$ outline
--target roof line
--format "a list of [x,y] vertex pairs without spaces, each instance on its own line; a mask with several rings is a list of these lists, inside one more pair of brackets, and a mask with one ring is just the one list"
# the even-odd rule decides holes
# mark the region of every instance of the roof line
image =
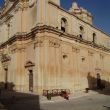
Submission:
[[81,21],[87,24],[97,30],[106,35],[106,37],[110,38],[110,34],[108,34],[102,30],[90,24],[79,18],[73,14],[66,10],[60,6],[51,1],[47,2],[55,6],[65,12],[75,17]]

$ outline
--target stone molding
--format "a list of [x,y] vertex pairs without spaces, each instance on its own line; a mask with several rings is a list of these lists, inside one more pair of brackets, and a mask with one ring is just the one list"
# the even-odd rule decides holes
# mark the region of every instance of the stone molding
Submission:
[[39,47],[43,47],[44,45],[44,41],[42,40],[37,40],[34,44],[34,48]]
[[95,55],[94,54],[94,52],[92,51],[88,51],[88,55],[91,56]]
[[72,49],[73,52],[79,53],[80,51],[81,50],[77,47],[73,46]]
[[100,68],[95,68],[96,73],[102,73],[102,69]]
[[5,62],[2,63],[3,69],[8,69],[9,61]]
[[27,61],[25,65],[25,68],[29,68],[35,66],[35,63],[31,62],[32,61]]
[[27,60],[24,66],[26,70],[30,71],[26,73],[29,74],[27,75],[33,74],[33,70],[35,66],[35,63],[30,60]]
[[26,45],[24,45],[20,44],[22,45],[16,44],[12,45],[11,45],[8,50],[10,54],[11,53],[15,53],[19,51],[23,51],[24,52],[26,48]]
[[25,48],[21,47],[23,48],[16,48],[11,50],[10,53],[15,53],[20,51],[21,53],[21,51],[24,52],[25,52]]
[[[32,39],[33,37],[34,36],[38,33],[42,33],[46,32],[55,34],[59,35],[59,38],[61,34],[63,38],[64,37],[68,39],[73,40],[80,43],[91,47],[94,48],[104,51],[110,53],[110,49],[109,49],[105,47],[103,47],[97,44],[93,44],[92,42],[85,40],[84,39],[79,41],[78,37],[74,35],[71,35],[66,33],[62,33],[62,31],[53,27],[44,25],[42,26],[36,26],[35,29],[34,27],[30,33],[18,33],[16,34],[7,41],[0,45],[0,49],[3,48],[8,44],[10,45],[11,44],[14,42],[19,41],[25,41],[29,39]],[[53,45],[52,42],[51,44]]]
[[[20,2],[19,0],[15,0],[11,6],[11,7],[8,8],[10,9],[7,9],[8,5],[7,7],[8,4],[5,6],[3,8],[0,13],[1,13],[0,16],[0,20],[1,18],[0,23],[0,24],[4,24],[2,23],[6,22],[6,20],[11,18],[12,17],[13,17],[16,12],[21,11],[27,10],[28,6],[29,7],[27,2]],[[9,2],[9,4],[10,4],[10,3]],[[11,17],[10,18],[10,16],[11,16]]]
[[53,40],[49,40],[49,45],[50,47],[59,48],[60,47],[60,43],[56,41]]
[[104,57],[104,55],[102,54],[100,54],[100,58],[103,59]]
[[1,61],[2,63],[7,62],[11,60],[11,57],[7,54],[3,54],[2,52],[1,57]]

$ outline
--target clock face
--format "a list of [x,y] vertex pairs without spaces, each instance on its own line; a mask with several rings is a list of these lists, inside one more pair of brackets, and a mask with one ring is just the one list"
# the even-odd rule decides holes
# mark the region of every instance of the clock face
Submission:
[[34,5],[35,1],[36,0],[29,0],[29,5],[30,7]]

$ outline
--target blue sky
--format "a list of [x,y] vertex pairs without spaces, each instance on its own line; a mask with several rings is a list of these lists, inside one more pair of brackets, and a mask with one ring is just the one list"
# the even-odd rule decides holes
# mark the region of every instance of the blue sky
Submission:
[[[68,10],[71,6],[72,2],[75,1],[79,4],[79,6],[86,8],[87,10],[91,12],[94,17],[94,25],[99,28],[103,30],[105,32],[109,34],[110,34],[110,0],[61,0],[61,6],[66,9]],[[0,0],[0,4],[1,6],[4,2],[3,1],[5,0]]]
[[61,0],[61,5],[64,7],[62,8],[69,9],[69,7],[71,7],[72,2],[75,1],[79,4],[79,6],[83,7],[89,11],[91,12],[94,17],[94,25],[99,28],[103,30],[105,32],[109,34],[110,34],[110,0]]

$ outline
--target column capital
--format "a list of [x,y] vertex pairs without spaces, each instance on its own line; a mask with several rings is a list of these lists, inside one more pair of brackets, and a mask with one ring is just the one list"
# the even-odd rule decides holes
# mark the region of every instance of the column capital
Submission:
[[81,50],[77,47],[73,46],[72,49],[73,52],[79,53],[80,51]]
[[44,41],[42,40],[37,40],[34,44],[34,48],[37,47],[43,47],[44,45]]
[[89,56],[93,56],[94,52],[92,51],[88,51]]
[[49,46],[52,47],[59,48],[60,47],[60,43],[58,41],[50,40],[49,41]]

